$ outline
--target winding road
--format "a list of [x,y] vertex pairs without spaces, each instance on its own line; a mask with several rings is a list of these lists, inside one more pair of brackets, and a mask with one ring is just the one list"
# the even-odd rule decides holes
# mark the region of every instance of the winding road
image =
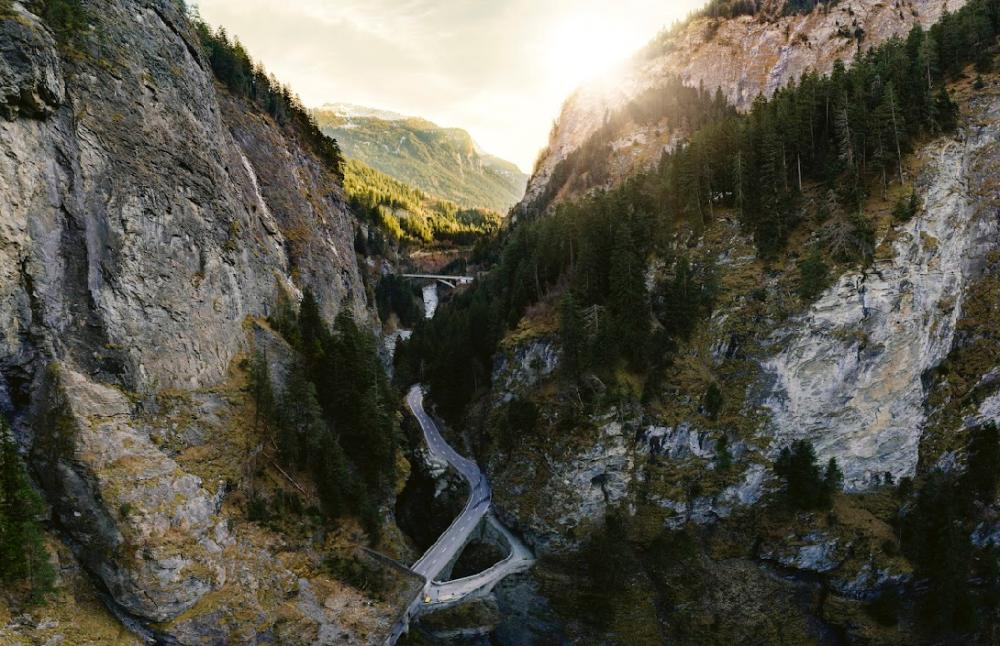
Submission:
[[[492,492],[488,481],[476,463],[460,455],[444,440],[436,424],[423,408],[423,388],[417,384],[407,394],[407,404],[420,425],[430,453],[434,456],[445,461],[463,476],[470,488],[470,495],[462,512],[422,557],[410,569],[427,579],[422,604],[429,606],[456,603],[471,595],[487,592],[508,575],[527,569],[534,561],[533,555],[525,545],[499,522],[491,512]],[[510,555],[479,574],[451,581],[441,582],[436,579],[459,555],[484,518],[504,539],[510,547]]]

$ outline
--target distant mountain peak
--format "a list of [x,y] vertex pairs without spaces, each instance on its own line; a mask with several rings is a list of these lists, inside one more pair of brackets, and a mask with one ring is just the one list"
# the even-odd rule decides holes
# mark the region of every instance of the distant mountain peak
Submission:
[[429,195],[453,202],[464,207],[483,207],[504,213],[522,198],[528,177],[514,164],[487,153],[465,129],[442,127],[426,119],[348,103],[330,103],[312,111],[322,131],[337,140],[346,156],[362,162],[391,177],[420,189]]
[[359,119],[363,118],[368,119],[372,118],[387,121],[404,121],[411,117],[392,111],[379,109],[350,103],[337,102],[335,103],[328,103],[317,108],[317,111],[332,113],[347,119]]

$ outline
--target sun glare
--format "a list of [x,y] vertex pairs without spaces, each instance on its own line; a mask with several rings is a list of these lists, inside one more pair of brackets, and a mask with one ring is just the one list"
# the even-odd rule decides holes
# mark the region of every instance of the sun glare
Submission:
[[592,15],[577,15],[562,21],[555,27],[550,39],[550,52],[547,58],[554,83],[566,87],[569,91],[588,81],[602,76],[624,60],[642,45],[623,27],[602,20]]

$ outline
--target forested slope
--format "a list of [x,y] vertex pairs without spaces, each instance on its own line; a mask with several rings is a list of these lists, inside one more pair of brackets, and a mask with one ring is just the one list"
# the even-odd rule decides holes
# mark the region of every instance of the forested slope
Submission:
[[469,134],[463,130],[440,127],[423,119],[403,117],[389,118],[380,113],[358,115],[346,113],[344,108],[328,106],[312,112],[325,133],[341,142],[344,147],[346,155],[437,198],[453,202],[463,208],[480,208],[505,213],[523,197],[527,178],[515,165],[480,150]]
[[[708,87],[674,94],[663,110],[688,130],[652,167],[585,197],[561,196],[549,210],[526,211],[496,250],[498,263],[480,283],[420,329],[398,355],[400,378],[426,381],[443,413],[462,426],[491,473],[498,505],[543,556],[543,587],[580,643],[615,641],[699,643],[737,639],[821,641],[830,630],[869,643],[989,640],[996,629],[996,478],[985,465],[997,454],[996,339],[989,321],[999,302],[995,289],[998,97],[996,62],[1000,4],[981,0],[868,51],[825,75],[811,73],[738,112]],[[604,165],[599,146],[574,160],[576,176]],[[636,121],[651,93],[628,108]]]

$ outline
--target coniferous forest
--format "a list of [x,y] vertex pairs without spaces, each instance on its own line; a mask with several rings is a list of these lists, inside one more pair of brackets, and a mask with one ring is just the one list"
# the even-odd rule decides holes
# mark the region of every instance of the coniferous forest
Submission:
[[327,137],[321,132],[314,119],[295,94],[287,87],[268,74],[260,64],[254,62],[239,41],[230,39],[224,28],[212,31],[206,23],[195,17],[194,25],[215,77],[236,96],[247,99],[273,118],[280,126],[287,126],[298,132],[313,152],[342,180],[343,176],[343,157],[336,141]]
[[[712,0],[635,51],[661,25],[684,17],[679,3],[355,2],[302,3],[168,0],[0,0],[0,644],[245,643],[723,644],[728,643],[994,644],[1000,636],[1000,0]],[[531,179],[478,144],[529,165],[558,113]],[[555,93],[582,82],[561,107]],[[462,126],[442,129],[412,113]]]
[[30,485],[24,463],[19,455],[13,435],[5,419],[0,415],[0,583],[13,589],[26,588],[30,599],[36,602],[41,602],[52,587],[54,574],[45,545],[41,522],[44,508],[40,497]]
[[399,400],[383,369],[373,335],[358,325],[348,311],[339,314],[331,331],[325,324],[313,294],[307,290],[297,313],[287,303],[272,320],[272,324],[297,351],[297,357],[288,371],[283,387],[275,388],[265,359],[261,355],[254,360],[251,387],[261,416],[266,420],[282,463],[294,471],[308,474],[316,487],[324,515],[331,519],[351,514],[361,519],[372,538],[377,541],[379,529],[379,505],[384,504],[395,487]]
[[[668,243],[676,231],[703,231],[719,218],[734,218],[765,261],[781,262],[798,256],[799,296],[809,302],[827,286],[832,265],[868,266],[874,255],[874,225],[865,207],[870,197],[887,195],[890,185],[907,184],[902,161],[917,145],[956,128],[958,113],[945,85],[962,73],[982,74],[992,69],[991,47],[1000,31],[1000,1],[975,0],[929,29],[914,28],[905,39],[894,39],[824,76],[810,73],[768,99],[760,96],[746,115],[735,112],[710,93],[696,90],[664,93],[687,99],[659,102],[660,111],[642,117],[649,123],[662,119],[694,125],[689,141],[664,155],[657,166],[613,188],[552,206],[553,192],[542,196],[507,233],[494,255],[495,267],[473,290],[458,297],[432,321],[422,324],[396,357],[401,379],[427,382],[443,414],[458,420],[473,400],[488,389],[499,342],[516,328],[531,307],[556,295],[561,353],[560,378],[569,385],[596,376],[612,385],[621,369],[644,376],[642,398],[652,397],[677,345],[711,315],[718,289],[716,268]],[[997,603],[996,553],[974,548],[969,538],[976,525],[977,512],[996,489],[995,478],[985,466],[997,449],[996,429],[986,426],[969,439],[970,471],[964,476],[940,474],[919,483],[886,481],[898,491],[900,544],[918,577],[916,612],[925,635],[949,636],[987,626]],[[626,546],[620,518],[611,517],[573,565],[586,573],[595,630],[611,626],[607,597],[627,593],[631,572],[691,572],[697,570],[696,548],[680,533],[639,553]],[[774,468],[783,481],[785,508],[811,510],[828,508],[843,479],[837,463],[817,464],[813,446],[801,443],[785,448]],[[560,163],[549,186],[558,186],[607,153],[608,136],[599,130],[592,140]],[[511,436],[498,438],[500,446],[515,446],[534,427],[521,416],[500,426]],[[886,593],[867,610],[880,621],[896,622],[899,600]],[[896,222],[908,221],[920,209],[916,195],[907,193],[893,211]],[[673,270],[647,290],[648,268],[653,257]],[[657,105],[652,91],[625,110]],[[508,417],[534,405],[516,401],[508,405]],[[707,393],[703,408],[710,416],[717,394]],[[792,233],[806,247],[787,248]],[[572,392],[589,393],[589,382]]]
[[[984,54],[1000,30],[1000,1],[976,0],[927,30],[915,27],[906,39],[894,39],[862,56],[850,68],[838,63],[830,76],[812,73],[767,99],[759,97],[748,114],[737,114],[715,93],[679,88],[679,81],[671,81],[663,93],[651,92],[626,108],[651,122],[659,118],[691,124],[695,131],[689,142],[664,155],[655,169],[635,176],[616,188],[549,209],[551,196],[543,196],[506,235],[494,270],[472,293],[466,294],[433,321],[423,325],[399,355],[404,374],[426,379],[445,408],[456,415],[490,379],[491,358],[502,335],[517,324],[528,307],[557,287],[568,284],[562,327],[570,330],[572,365],[613,367],[622,359],[635,369],[655,371],[657,362],[669,360],[669,347],[694,321],[711,313],[714,287],[712,266],[690,266],[683,254],[673,258],[665,243],[678,228],[704,229],[719,212],[735,213],[744,232],[752,237],[761,257],[774,259],[783,254],[791,231],[808,227],[809,250],[817,252],[802,267],[804,293],[811,296],[823,282],[828,262],[869,263],[874,249],[872,223],[863,208],[868,195],[901,178],[901,159],[918,141],[955,128],[957,112],[944,83],[969,64],[986,71],[993,60]],[[655,254],[681,269],[671,284],[656,285],[651,299],[642,288],[648,259]],[[555,169],[552,187],[591,157],[600,157],[604,135],[600,132]],[[914,205],[900,204],[904,216]],[[803,200],[807,190],[819,198]]]

